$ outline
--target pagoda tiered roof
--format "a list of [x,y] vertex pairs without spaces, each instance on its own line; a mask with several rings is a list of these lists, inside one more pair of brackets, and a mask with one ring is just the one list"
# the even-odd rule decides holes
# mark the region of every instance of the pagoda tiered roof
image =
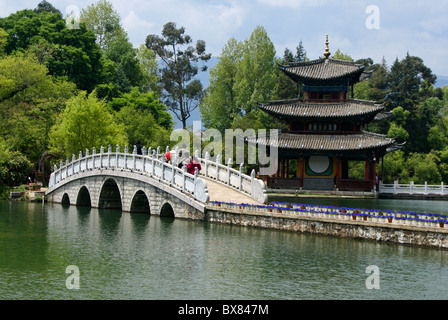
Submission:
[[383,135],[363,131],[355,134],[338,135],[336,134],[332,135],[328,134],[316,135],[301,134],[281,133],[275,138],[272,138],[268,135],[260,135],[257,137],[248,137],[247,142],[273,147],[277,147],[280,149],[292,149],[300,151],[335,151],[339,152],[352,151],[375,150],[381,149],[385,150],[389,148],[398,148],[395,139],[388,138]]
[[363,65],[357,64],[351,61],[346,61],[329,58],[321,58],[310,61],[304,61],[288,64],[290,65],[278,65],[279,69],[281,70],[296,82],[305,84],[306,85],[314,85],[318,82],[324,81],[343,84],[353,84],[358,82],[362,79],[365,67]]
[[362,118],[374,118],[377,114],[385,109],[383,105],[375,103],[371,101],[352,99],[346,101],[326,102],[312,102],[301,99],[292,99],[286,100],[272,101],[266,104],[258,106],[260,109],[280,119],[323,119]]

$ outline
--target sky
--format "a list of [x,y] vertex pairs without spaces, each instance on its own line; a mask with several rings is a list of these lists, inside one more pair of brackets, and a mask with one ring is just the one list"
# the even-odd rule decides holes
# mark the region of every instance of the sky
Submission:
[[[377,63],[384,57],[389,67],[397,57],[400,61],[407,53],[422,58],[425,64],[438,76],[448,76],[448,64],[446,60],[448,45],[448,0],[433,0],[429,1],[411,0],[345,0],[189,0],[109,0],[120,15],[122,24],[134,46],[143,44],[148,34],[160,35],[164,24],[168,22],[175,22],[178,27],[183,26],[193,40],[205,40],[208,53],[217,58],[220,54],[222,49],[231,37],[241,41],[246,40],[257,26],[263,26],[274,45],[278,56],[282,56],[286,47],[293,52],[301,40],[309,59],[316,59],[322,56],[325,46],[325,37],[328,33],[330,52],[334,53],[338,49],[356,59],[371,57]],[[0,0],[0,17],[4,17],[19,10],[35,8],[41,0]],[[69,7],[83,9],[97,0],[47,0],[64,14]]]

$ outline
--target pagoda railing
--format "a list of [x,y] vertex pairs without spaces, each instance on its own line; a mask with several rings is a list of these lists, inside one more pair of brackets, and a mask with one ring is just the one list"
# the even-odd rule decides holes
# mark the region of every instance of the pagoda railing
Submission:
[[268,188],[275,189],[298,189],[302,187],[303,186],[301,178],[289,178],[271,177],[267,177],[267,180],[266,178]]
[[373,180],[369,180],[347,179],[337,179],[336,184],[338,190],[343,191],[372,191],[374,188],[374,184]]

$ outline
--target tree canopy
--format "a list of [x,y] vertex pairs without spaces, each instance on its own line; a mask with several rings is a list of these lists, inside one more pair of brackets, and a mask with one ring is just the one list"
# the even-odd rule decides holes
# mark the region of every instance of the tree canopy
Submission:
[[65,110],[59,116],[56,124],[52,127],[49,137],[49,148],[52,154],[56,154],[63,158],[78,154],[80,151],[84,153],[86,149],[90,150],[94,147],[99,151],[101,146],[106,147],[109,145],[115,146],[117,144],[123,146],[127,144],[127,137],[125,131],[125,127],[121,124],[116,123],[113,116],[109,111],[106,104],[103,100],[98,100],[94,91],[88,95],[86,91],[82,91],[67,101]]
[[[161,36],[153,34],[148,35],[146,39],[146,47],[155,52],[156,56],[161,60],[162,64],[160,68],[160,85],[163,100],[182,124],[183,128],[186,128],[186,121],[191,116],[191,112],[199,106],[199,102],[203,95],[203,90],[201,82],[195,78],[199,71],[198,62],[205,62],[210,59],[211,54],[206,53],[206,45],[204,40],[197,40],[195,46],[191,45],[193,41],[191,37],[185,34],[185,27],[177,27],[175,22],[168,22],[163,27]],[[207,66],[203,66],[201,71],[205,71]]]
[[91,91],[101,80],[101,72],[102,68],[101,59],[101,52],[98,46],[95,42],[95,35],[91,32],[82,23],[78,29],[67,29],[65,21],[59,13],[50,12],[45,10],[39,10],[35,11],[28,9],[16,12],[7,17],[0,19],[0,28],[4,29],[8,35],[7,42],[4,48],[5,53],[9,55],[18,52],[22,52],[32,47],[37,52],[48,55],[45,59],[46,64],[51,75],[62,77],[75,83],[79,89]]

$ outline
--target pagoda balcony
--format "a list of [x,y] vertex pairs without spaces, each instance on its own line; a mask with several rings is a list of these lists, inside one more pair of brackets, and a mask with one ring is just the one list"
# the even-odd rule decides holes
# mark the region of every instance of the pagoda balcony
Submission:
[[267,177],[266,182],[268,188],[275,189],[297,189],[302,188],[303,184],[303,183],[301,178],[289,178],[271,177]]
[[[369,192],[374,189],[374,184],[373,180],[346,179],[336,179],[336,185],[332,185],[335,187],[320,189],[323,190],[329,190],[350,191],[358,191]],[[268,177],[264,179],[269,189],[281,189],[288,190],[308,189],[304,184],[303,178],[290,178],[272,177]],[[319,188],[313,187],[309,190],[315,190]],[[333,181],[333,179],[328,179]]]

